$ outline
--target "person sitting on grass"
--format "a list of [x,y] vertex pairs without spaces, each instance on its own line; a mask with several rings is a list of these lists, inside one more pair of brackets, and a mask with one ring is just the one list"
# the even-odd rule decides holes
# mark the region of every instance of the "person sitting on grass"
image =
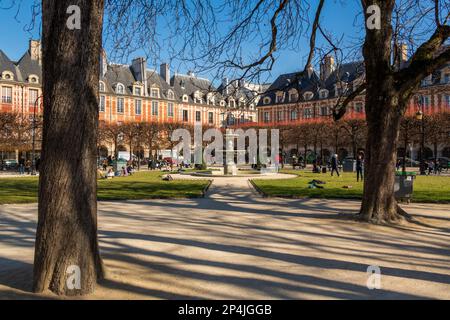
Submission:
[[132,165],[128,165],[128,167],[126,168],[128,175],[132,175],[133,169]]
[[107,179],[111,179],[114,178],[115,175],[114,172],[112,168],[110,168],[107,173],[106,176]]
[[123,166],[121,170],[121,176],[125,176],[124,177],[128,176],[128,172],[126,168]]

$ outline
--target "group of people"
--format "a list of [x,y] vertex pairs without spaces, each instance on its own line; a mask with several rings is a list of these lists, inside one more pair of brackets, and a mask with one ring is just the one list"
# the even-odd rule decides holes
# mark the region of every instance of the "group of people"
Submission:
[[122,166],[120,170],[115,171],[114,168],[113,163],[111,167],[106,158],[102,163],[102,169],[104,170],[98,170],[98,174],[99,178],[104,179],[111,179],[115,177],[123,177],[130,176],[133,174],[134,170],[134,166],[132,161],[128,161],[126,165],[127,166]]
[[[356,166],[357,182],[363,181],[364,177],[364,154],[361,150],[356,157]],[[339,158],[338,154],[333,154],[328,162],[328,166],[330,169],[331,176],[334,176],[335,172],[339,178],[340,174],[340,165]],[[313,162],[313,173],[326,173],[326,167],[322,165],[322,160],[319,158]]]
[[[18,171],[20,175],[24,175],[26,174],[31,175],[33,170],[33,161],[32,163],[31,159],[26,159],[23,157],[21,157],[18,162]],[[35,172],[39,172],[40,160],[39,158],[35,158]]]

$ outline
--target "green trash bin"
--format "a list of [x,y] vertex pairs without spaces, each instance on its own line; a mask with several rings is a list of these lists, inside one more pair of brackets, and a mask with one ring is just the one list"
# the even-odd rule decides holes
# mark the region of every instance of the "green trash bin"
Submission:
[[413,187],[414,181],[416,177],[416,173],[414,172],[408,172],[398,171],[396,173],[394,189],[396,199],[400,201],[405,201],[405,199],[408,203],[411,201],[413,193]]

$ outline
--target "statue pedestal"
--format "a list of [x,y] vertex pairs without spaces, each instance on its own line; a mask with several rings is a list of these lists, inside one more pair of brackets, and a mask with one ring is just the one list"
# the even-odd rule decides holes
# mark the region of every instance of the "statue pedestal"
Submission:
[[265,174],[266,175],[270,174],[274,174],[278,173],[278,169],[277,166],[273,165],[270,165],[265,168],[261,168],[261,174]]
[[224,174],[227,175],[231,175],[236,176],[237,174],[237,167],[235,163],[230,163],[226,165],[224,169]]

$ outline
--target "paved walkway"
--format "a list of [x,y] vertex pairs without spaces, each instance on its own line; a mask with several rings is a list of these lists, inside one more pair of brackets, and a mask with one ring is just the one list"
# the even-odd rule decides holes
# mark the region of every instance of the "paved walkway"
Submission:
[[[450,298],[450,221],[448,205],[408,205],[407,210],[416,216],[420,223],[391,227],[363,224],[348,220],[348,215],[357,212],[359,203],[354,201],[308,199],[298,200],[260,197],[252,191],[245,178],[216,178],[206,198],[199,199],[104,202],[99,204],[99,233],[101,252],[108,271],[108,277],[90,298],[121,298],[168,299],[187,298],[246,299],[272,298],[278,299],[351,299],[388,298],[416,299],[421,298]],[[30,291],[37,205],[9,205],[0,207],[0,298],[56,298],[50,294],[35,296]],[[381,290],[369,290],[366,285],[368,278],[366,272],[369,265],[378,265],[382,271]]]

